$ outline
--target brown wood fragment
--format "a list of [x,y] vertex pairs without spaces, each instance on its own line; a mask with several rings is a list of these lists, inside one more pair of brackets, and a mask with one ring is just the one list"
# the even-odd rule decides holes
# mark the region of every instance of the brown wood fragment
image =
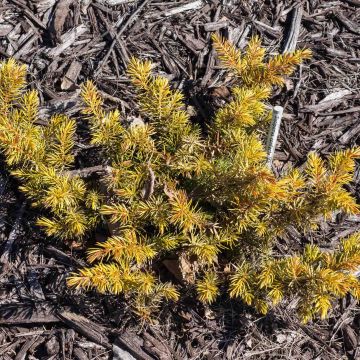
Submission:
[[318,113],[317,116],[335,116],[340,115],[357,112],[360,112],[360,106],[355,106],[357,107],[351,107],[343,110],[328,112],[330,113]]
[[61,85],[61,89],[64,90],[70,90],[75,88],[76,86],[76,81],[80,73],[82,68],[82,64],[79,61],[73,60],[68,69],[62,81]]
[[87,355],[81,348],[77,347],[76,347],[73,352],[73,354],[76,360],[87,360],[89,359]]
[[67,254],[51,245],[49,245],[44,249],[45,253],[46,253],[52,256],[64,264],[69,266],[73,266],[82,267],[86,265],[85,261],[79,260],[75,259],[77,258],[71,257]]
[[347,131],[338,139],[341,144],[345,144],[349,143],[352,138],[359,135],[360,133],[360,123],[358,124],[356,124],[353,126]]
[[56,355],[59,351],[60,349],[59,342],[56,336],[55,335],[51,337],[50,338],[47,342],[46,341],[45,348],[46,350],[48,355]]
[[336,106],[341,103],[344,99],[353,93],[349,90],[346,89],[344,90],[337,91],[328,95],[317,104],[313,105],[307,105],[300,109],[300,112],[313,112],[315,113],[330,109]]
[[287,32],[286,38],[283,45],[282,50],[283,53],[287,52],[291,52],[295,51],[300,31],[301,22],[303,11],[302,4],[300,4],[293,9],[291,15],[291,20],[289,29]]
[[208,32],[211,32],[216,31],[220,29],[228,27],[229,23],[227,19],[223,19],[225,20],[220,20],[216,22],[211,22],[204,24],[204,30]]
[[142,360],[154,360],[154,358],[146,353],[143,349],[144,345],[143,339],[139,337],[136,333],[133,333],[128,331],[123,333],[118,337],[116,338],[114,343],[120,347],[120,348],[124,349],[130,353],[135,359]]
[[56,43],[62,42],[61,36],[62,34],[66,18],[68,15],[70,8],[70,6],[73,1],[74,0],[61,0],[57,2],[54,12],[50,35],[54,39],[52,40]]
[[50,303],[41,303],[41,307],[40,305],[35,306],[31,304],[21,303],[10,303],[12,304],[0,305],[0,324],[3,325],[33,324],[52,323],[60,321],[53,313],[54,310]]
[[19,6],[22,10],[25,16],[29,18],[31,20],[42,29],[46,31],[46,27],[43,23],[31,10],[26,4],[18,0],[11,0],[11,2]]
[[29,292],[32,296],[34,298],[38,300],[45,300],[45,296],[43,292],[42,288],[38,280],[38,276],[36,271],[33,269],[29,269],[28,273],[27,274],[27,281],[29,285]]
[[93,322],[81,315],[76,314],[68,311],[62,311],[57,314],[58,318],[70,327],[81,334],[85,337],[94,342],[105,347],[106,349],[110,350],[112,347],[106,334],[107,330],[102,326]]
[[[153,354],[160,360],[169,360],[167,359],[181,360],[179,356],[174,352],[170,350],[165,341],[160,341],[157,337],[153,336],[148,332],[144,332],[142,335],[145,341],[144,342],[145,347],[149,352]],[[157,334],[152,331],[152,332],[155,336]]]
[[204,4],[202,0],[197,0],[190,2],[168,10],[164,12],[164,16],[167,17],[184,12],[185,11],[193,10],[201,8]]
[[272,37],[277,38],[280,36],[281,36],[281,32],[279,28],[275,27],[277,28],[272,27],[269,25],[258,20],[255,20],[254,23],[262,30]]
[[111,6],[116,6],[118,5],[131,3],[137,0],[105,0],[108,5]]

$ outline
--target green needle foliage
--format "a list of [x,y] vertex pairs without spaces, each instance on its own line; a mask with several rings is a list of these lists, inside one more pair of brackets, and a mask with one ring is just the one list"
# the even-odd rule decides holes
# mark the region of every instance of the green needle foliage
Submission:
[[181,92],[172,89],[167,79],[153,74],[151,62],[133,58],[128,65],[128,74],[137,97],[140,119],[126,126],[118,110],[105,111],[100,93],[90,80],[82,86],[83,112],[91,131],[91,143],[98,146],[104,169],[97,191],[73,170],[76,122],[61,115],[52,117],[47,126],[37,125],[38,99],[35,91],[25,92],[25,68],[11,60],[2,64],[0,71],[0,145],[8,165],[14,175],[21,180],[21,187],[33,204],[47,210],[48,217],[41,217],[38,222],[49,235],[64,238],[81,237],[103,218],[109,225],[111,236],[88,250],[89,266],[72,275],[68,280],[69,286],[96,290],[102,293],[123,294],[130,300],[136,313],[144,319],[150,319],[152,312],[158,308],[162,300],[178,300],[179,292],[173,284],[159,280],[156,270],[168,260],[176,258],[182,284],[196,291],[199,300],[205,303],[214,303],[224,287],[228,289],[229,297],[238,298],[263,313],[284,299],[298,298],[298,312],[305,322],[317,315],[326,316],[334,299],[350,293],[356,297],[360,296],[359,283],[355,273],[360,265],[360,234],[341,241],[340,247],[332,252],[324,252],[314,245],[306,245],[302,254],[288,254],[284,257],[274,256],[276,241],[291,225],[304,232],[314,229],[322,218],[328,219],[336,210],[351,214],[359,213],[359,206],[344,186],[352,180],[355,160],[360,157],[360,149],[355,148],[337,152],[324,160],[314,153],[309,154],[307,162],[302,170],[294,168],[277,178],[267,166],[262,133],[272,115],[265,105],[274,85],[280,86],[301,62],[312,55],[308,49],[268,58],[257,37],[251,39],[244,55],[226,40],[214,35],[213,42],[221,63],[237,80],[228,103],[217,111],[205,130],[192,123]]

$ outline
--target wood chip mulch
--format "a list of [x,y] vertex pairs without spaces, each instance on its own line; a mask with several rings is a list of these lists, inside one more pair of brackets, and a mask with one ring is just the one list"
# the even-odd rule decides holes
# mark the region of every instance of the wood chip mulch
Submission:
[[[221,103],[227,94],[229,81],[219,67],[210,40],[212,31],[219,31],[228,37],[240,48],[245,47],[250,34],[260,34],[269,53],[279,52],[288,47],[295,35],[296,46],[312,48],[314,58],[298,70],[283,89],[275,91],[270,103],[285,106],[285,112],[275,156],[275,170],[279,172],[290,164],[302,165],[309,151],[315,150],[325,155],[335,150],[359,144],[360,124],[360,0],[329,1],[315,0],[296,1],[274,0],[265,1],[197,0],[162,1],[154,0],[0,0],[0,60],[13,57],[28,66],[30,86],[40,91],[41,103],[40,117],[45,121],[50,114],[60,111],[74,117],[80,113],[79,87],[87,79],[92,79],[100,89],[109,107],[117,107],[128,116],[134,111],[134,102],[125,73],[125,66],[131,56],[151,59],[173,84],[184,91],[197,116],[204,121],[213,112],[212,104]],[[14,181],[3,166],[0,172],[0,359],[8,360],[63,359],[272,359],[359,359],[360,313],[358,303],[350,298],[339,301],[328,320],[302,325],[297,321],[290,302],[262,317],[234,302],[220,301],[210,309],[205,309],[190,299],[173,309],[164,306],[156,322],[150,326],[137,323],[125,303],[111,296],[100,296],[94,293],[76,293],[66,287],[65,280],[69,273],[84,264],[84,249],[70,249],[67,245],[47,240],[34,226],[34,211],[17,190]],[[319,231],[308,236],[325,248],[335,246],[340,238],[360,229],[360,217],[345,218],[336,215],[332,222],[321,224]],[[283,243],[284,251],[296,248],[304,239],[294,230]],[[358,168],[350,190],[359,195],[360,172]],[[79,152],[87,150],[79,143]]]

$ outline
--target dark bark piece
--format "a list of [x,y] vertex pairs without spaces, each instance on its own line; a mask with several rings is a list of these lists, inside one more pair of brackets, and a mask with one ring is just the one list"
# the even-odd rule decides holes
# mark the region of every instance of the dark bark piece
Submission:
[[66,18],[68,15],[70,8],[70,6],[73,1],[74,0],[59,0],[56,5],[52,21],[50,28],[50,34],[54,42],[54,43],[58,43],[62,42],[61,36],[63,31]]
[[0,306],[0,324],[3,325],[31,324],[55,323],[60,321],[54,314],[54,310],[53,306],[49,303],[34,304],[36,305],[24,303],[12,303]]
[[67,345],[68,351],[67,349],[67,354],[69,358],[71,358],[73,351],[74,342],[76,334],[74,330],[73,329],[69,329],[66,331],[65,338]]
[[317,104],[315,105],[309,105],[305,106],[300,109],[300,112],[310,112],[317,113],[325,110],[330,109],[340,104],[344,99],[345,98],[347,98],[353,93],[349,90],[341,90],[327,96]]
[[58,318],[70,327],[81,334],[85,337],[94,342],[105,347],[106,349],[110,350],[112,347],[106,334],[107,332],[106,328],[89,320],[81,315],[76,314],[68,311],[63,311],[58,313]]
[[330,113],[318,113],[317,116],[335,116],[340,115],[357,112],[360,112],[360,106],[355,106],[357,107],[351,107],[343,110],[328,112]]
[[73,354],[75,358],[75,359],[80,360],[88,360],[88,357],[84,351],[80,348],[76,347],[73,352]]
[[254,23],[259,29],[263,31],[270,36],[274,38],[278,38],[281,36],[281,32],[279,28],[274,28],[267,24],[257,20],[255,20]]
[[360,0],[343,0],[345,1],[351,5],[355,6],[356,7],[360,7]]
[[45,253],[49,254],[54,257],[59,261],[64,264],[70,266],[84,267],[86,264],[84,261],[76,259],[77,258],[72,257],[60,250],[56,248],[51,245],[49,245],[44,249]]
[[300,31],[302,15],[303,11],[302,4],[300,4],[293,9],[291,15],[291,19],[289,28],[287,32],[283,47],[282,48],[282,53],[295,51]]
[[[160,360],[169,360],[167,359],[181,360],[179,356],[175,353],[167,346],[167,342],[165,340],[161,341],[157,338],[160,336],[153,337],[149,332],[145,332],[141,335],[145,338],[144,344],[146,349],[150,352],[154,354]],[[154,330],[149,329],[155,336]]]
[[[127,19],[120,29],[115,35],[114,33],[114,38],[105,56],[100,63],[94,73],[95,76],[99,74],[102,68],[105,64],[113,49],[118,39],[120,40],[120,36],[124,33],[135,19],[141,11],[149,1],[150,0],[144,0]],[[103,34],[101,35],[105,36],[110,33],[109,29]]]

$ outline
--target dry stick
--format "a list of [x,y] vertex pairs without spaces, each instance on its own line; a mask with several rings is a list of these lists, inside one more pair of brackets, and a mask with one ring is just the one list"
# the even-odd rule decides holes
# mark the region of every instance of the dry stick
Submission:
[[154,172],[150,166],[151,165],[148,165],[149,177],[142,191],[142,196],[143,200],[147,200],[150,198],[154,191],[155,180],[155,176]]
[[170,9],[171,10],[165,11],[164,16],[168,17],[185,11],[198,9],[204,5],[204,4],[202,0],[197,0],[190,3],[187,3],[178,7]]
[[71,177],[80,176],[78,177],[84,178],[88,177],[94,174],[95,173],[101,174],[106,173],[110,173],[112,168],[110,166],[102,165],[95,165],[97,166],[87,167],[82,169],[72,170],[66,171],[65,174],[70,176]]
[[104,2],[110,6],[116,6],[121,4],[125,4],[137,1],[135,0],[105,0],[106,1]]

